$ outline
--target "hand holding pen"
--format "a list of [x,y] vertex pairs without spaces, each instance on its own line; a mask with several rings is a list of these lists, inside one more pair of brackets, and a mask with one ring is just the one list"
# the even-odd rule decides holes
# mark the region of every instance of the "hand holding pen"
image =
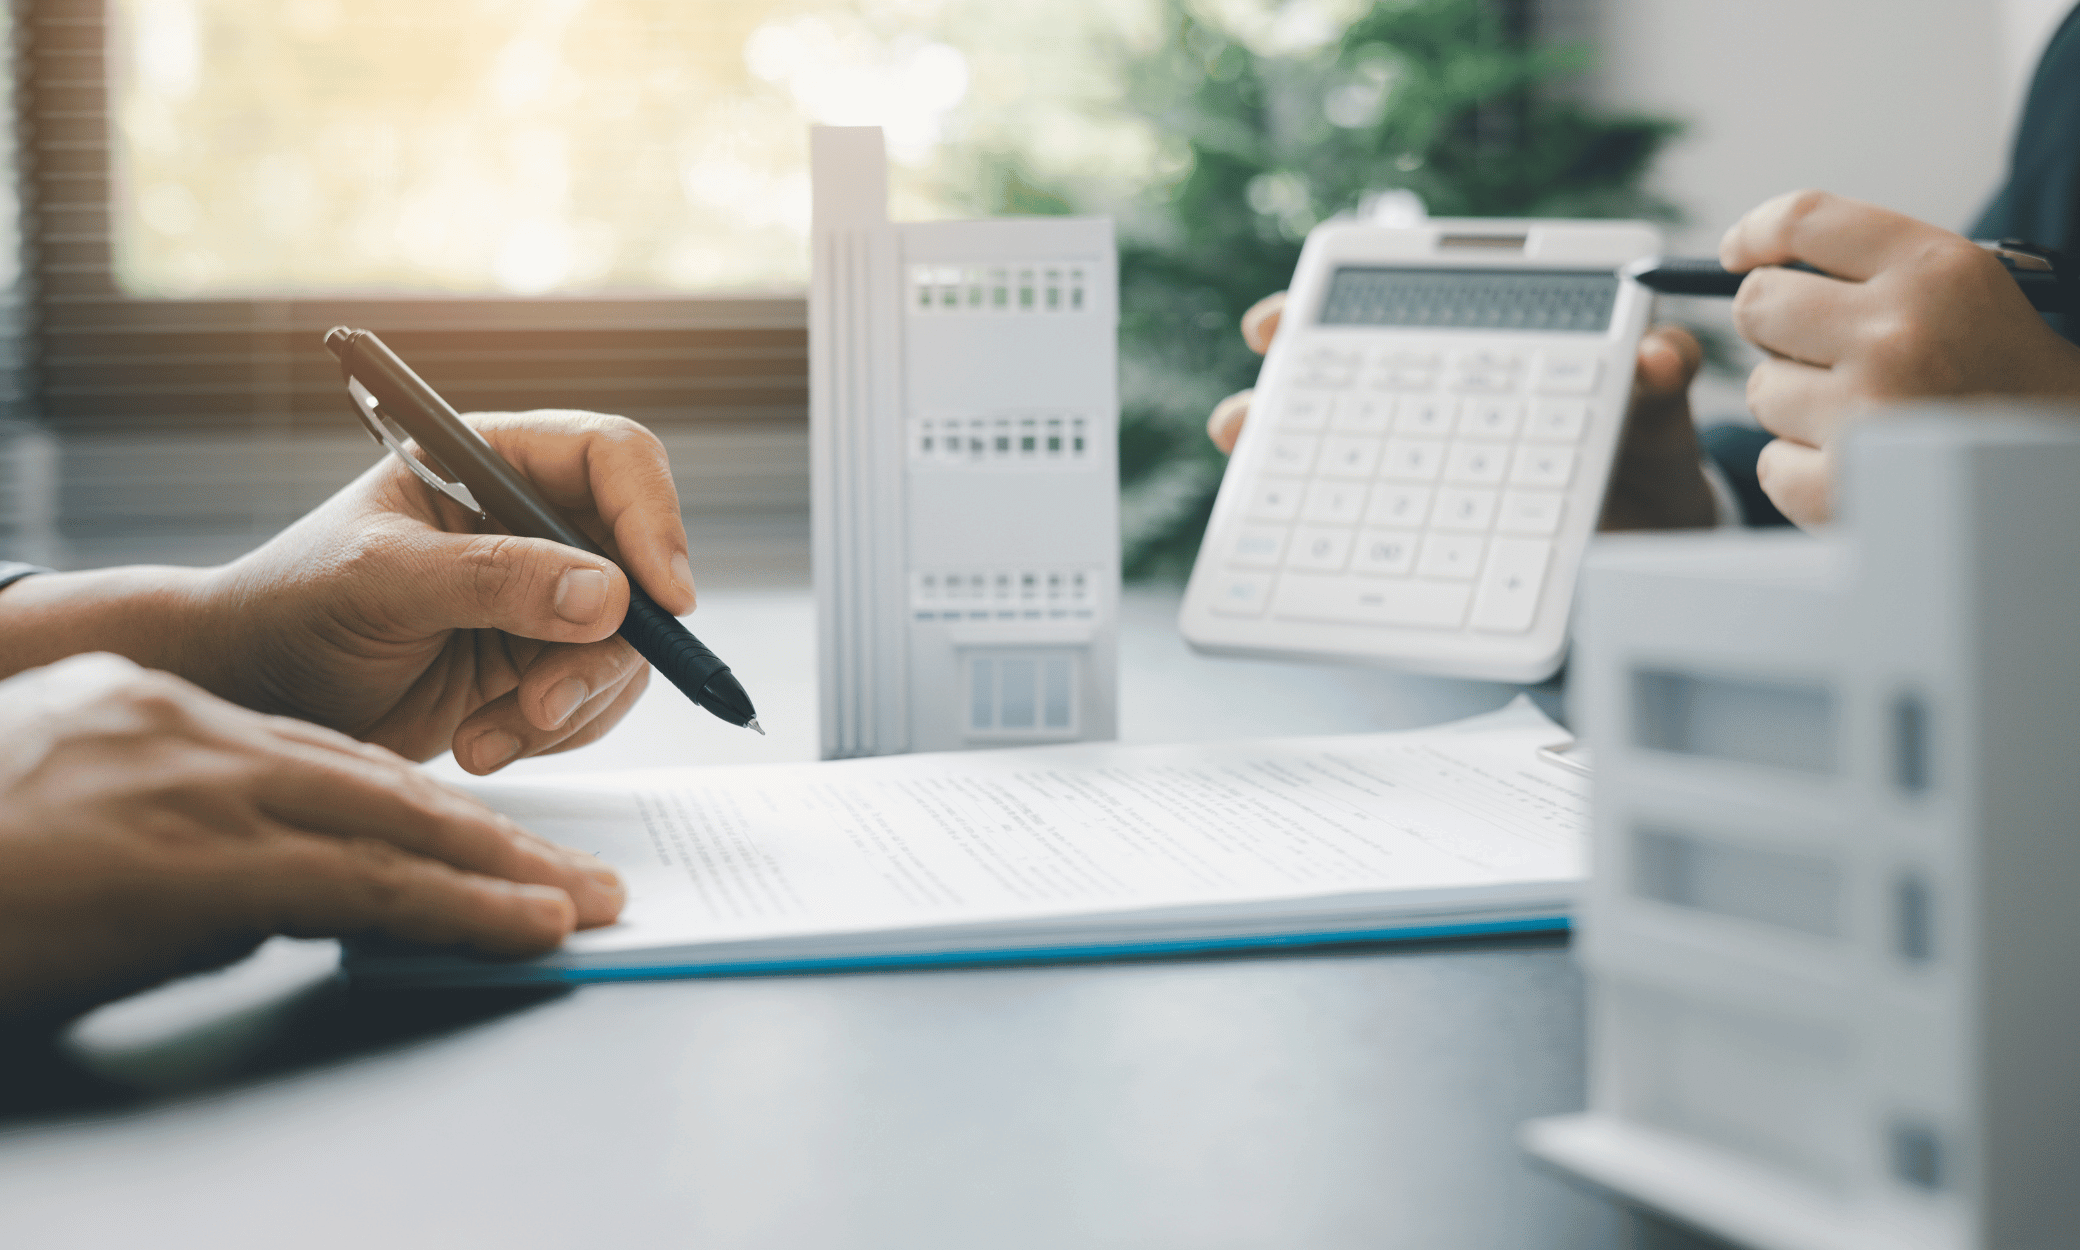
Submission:
[[1832,517],[1833,444],[1859,415],[1905,401],[1960,398],[2003,398],[2080,405],[2080,350],[2046,323],[2043,312],[2072,310],[2072,278],[2058,253],[2008,240],[1990,246],[1880,207],[1823,192],[1803,191],[1777,197],[1750,211],[1725,234],[1715,266],[1644,264],[1630,275],[1653,289],[1737,295],[1732,310],[1735,330],[1767,354],[1749,375],[1749,410],[1777,440],[1765,447],[1757,468],[1763,489],[1788,518],[1807,526]]
[[[492,517],[517,536],[555,543],[605,559],[602,549],[460,417],[455,410],[372,333],[337,326],[325,335],[325,347],[338,359],[354,410],[371,434],[428,485],[470,512]],[[748,696],[728,667],[634,581],[626,582],[626,608],[617,632],[693,701],[728,723],[762,732]],[[406,444],[407,439],[417,442],[418,456]]]

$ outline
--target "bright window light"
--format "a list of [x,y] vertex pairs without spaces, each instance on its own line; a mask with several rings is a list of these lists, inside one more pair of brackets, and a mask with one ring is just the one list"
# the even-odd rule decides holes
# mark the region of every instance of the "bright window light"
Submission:
[[895,211],[911,219],[973,214],[978,154],[1016,152],[1033,176],[1126,177],[1149,166],[1154,139],[1119,107],[1118,55],[1155,39],[1154,7],[1145,0],[1058,0],[1031,5],[969,0],[116,0],[113,60],[116,269],[126,291],[156,297],[352,291],[503,294],[797,290],[807,278],[807,125],[881,124],[895,160]]

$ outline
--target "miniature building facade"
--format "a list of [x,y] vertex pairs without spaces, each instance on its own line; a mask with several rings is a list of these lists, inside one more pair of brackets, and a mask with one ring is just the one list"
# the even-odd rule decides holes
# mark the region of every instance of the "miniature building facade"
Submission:
[[817,589],[822,751],[825,758],[1114,737],[1119,574],[1116,249],[1109,219],[1068,217],[900,224],[888,221],[885,153],[879,128],[816,127],[812,132],[813,248],[810,318],[813,569]]
[[2080,721],[2080,421],[1973,413],[1905,415],[1868,425],[1850,442],[1839,523],[1826,537],[1706,535],[1611,541],[1588,564],[1576,654],[1577,712],[1595,755],[1594,874],[1580,921],[1579,954],[1591,980],[1591,1105],[1587,1113],[1527,1125],[1526,1144],[1542,1158],[1739,1244],[1770,1250],[2080,1246]]

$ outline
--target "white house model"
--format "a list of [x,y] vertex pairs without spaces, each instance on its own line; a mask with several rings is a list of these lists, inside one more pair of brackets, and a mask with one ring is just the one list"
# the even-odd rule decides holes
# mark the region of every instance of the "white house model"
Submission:
[[817,590],[822,743],[825,758],[1114,737],[1118,568],[1116,247],[1109,219],[1067,217],[891,224],[883,143],[878,127],[812,130],[813,250],[810,316],[813,565]]
[[1587,1113],[1527,1125],[1526,1144],[1544,1159],[1738,1244],[1769,1250],[2080,1247],[2080,419],[1917,414],[1872,422],[1850,444],[1839,525],[1827,536],[1677,537],[1610,542],[1586,571],[1574,679],[1595,765],[1594,874],[1580,921],[1579,955],[1591,981],[1591,1104]]

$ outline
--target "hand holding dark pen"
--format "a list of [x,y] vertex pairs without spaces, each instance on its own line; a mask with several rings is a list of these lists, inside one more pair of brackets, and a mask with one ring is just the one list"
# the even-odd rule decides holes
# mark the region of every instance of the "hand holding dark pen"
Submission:
[[[372,332],[337,325],[325,334],[324,347],[339,361],[351,408],[369,433],[434,492],[502,526],[514,536],[550,542],[600,557],[608,552],[533,481],[463,419],[447,401]],[[616,632],[688,699],[725,722],[764,734],[749,695],[725,663],[638,584],[630,583]]]
[[[1768,355],[1750,374],[1747,390],[1750,411],[1777,439],[1764,448],[1757,470],[1763,489],[1786,515],[1803,526],[1826,522],[1833,514],[1833,467],[1837,441],[1856,422],[1883,405],[1909,400],[1996,396],[2072,403],[2080,398],[2080,350],[2048,327],[2014,276],[1992,253],[1955,233],[1867,203],[1817,190],[1779,196],[1750,211],[1725,234],[1718,257],[1725,270],[1749,273],[1733,302],[1734,328]],[[1790,268],[1799,261],[1819,272]]]
[[[468,421],[608,556],[512,534],[430,489],[388,455],[311,513],[247,556],[217,569],[132,569],[24,580],[6,590],[16,627],[9,636],[10,671],[96,648],[122,652],[250,708],[307,719],[421,761],[449,748],[468,771],[486,774],[519,758],[581,746],[601,736],[624,715],[642,691],[649,667],[615,632],[629,600],[627,568],[667,612],[686,613],[696,604],[686,538],[664,449],[650,432],[623,418],[571,411],[473,415]],[[121,621],[88,601],[123,604]]]

